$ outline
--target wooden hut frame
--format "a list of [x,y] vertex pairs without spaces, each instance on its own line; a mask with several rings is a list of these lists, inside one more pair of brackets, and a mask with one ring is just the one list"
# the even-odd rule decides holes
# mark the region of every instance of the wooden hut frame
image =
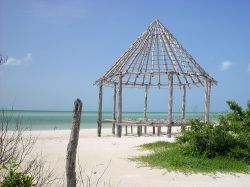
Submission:
[[[101,136],[102,121],[102,104],[103,86],[110,86],[114,87],[112,120],[106,120],[106,122],[112,122],[112,133],[115,134],[115,127],[117,127],[117,136],[121,138],[122,130],[122,126],[126,126],[126,135],[127,133],[127,125],[138,125],[138,135],[141,135],[142,127],[143,125],[145,134],[147,131],[147,126],[158,127],[157,134],[160,135],[161,131],[161,126],[167,126],[167,136],[171,138],[171,127],[177,125],[182,125],[187,122],[185,121],[186,99],[186,87],[191,88],[192,85],[205,87],[205,110],[204,121],[208,123],[209,119],[211,85],[217,85],[217,81],[210,76],[205,71],[183,47],[177,40],[158,20],[154,20],[147,29],[129,48],[106,73],[106,74],[96,81],[95,84],[99,86],[99,101],[98,124],[98,136]],[[143,122],[138,122],[122,121],[122,91],[123,87],[130,87],[134,88],[143,87],[145,88],[144,106],[144,118]],[[147,105],[148,89],[153,88],[153,87],[164,88],[169,88],[168,101],[168,119],[159,123],[149,122],[147,118]],[[173,100],[173,88],[180,88],[183,90],[182,99],[182,114],[181,121],[174,121],[172,116]],[[116,99],[117,85],[118,87],[118,117],[116,120]]]

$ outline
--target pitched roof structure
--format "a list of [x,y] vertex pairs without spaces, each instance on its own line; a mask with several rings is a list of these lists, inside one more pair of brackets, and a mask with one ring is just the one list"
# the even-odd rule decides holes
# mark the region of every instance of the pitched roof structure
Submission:
[[169,74],[172,74],[173,78],[173,86],[183,86],[185,85],[189,87],[192,85],[199,86],[204,86],[204,80],[207,79],[213,84],[217,84],[217,81],[210,76],[195,60],[168,30],[161,24],[159,20],[154,20],[147,29],[129,48],[111,68],[107,71],[105,75],[96,81],[95,84],[100,85],[111,85],[118,84],[120,75],[122,75],[122,86],[141,87],[141,86],[165,88],[169,86]]

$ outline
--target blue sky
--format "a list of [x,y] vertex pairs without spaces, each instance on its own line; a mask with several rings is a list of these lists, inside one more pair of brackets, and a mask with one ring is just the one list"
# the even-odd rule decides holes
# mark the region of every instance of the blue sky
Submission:
[[[209,1],[195,0],[153,0],[149,1],[135,0],[118,1],[76,0],[69,1],[63,0],[0,0],[0,53],[9,56],[8,64],[0,67],[0,107],[33,110],[72,110],[73,101],[78,97],[82,99],[84,104],[84,111],[97,111],[98,101],[98,88],[92,83],[106,72],[148,26],[155,19],[159,19],[163,24],[192,55],[205,70],[218,81],[219,85],[212,88],[211,111],[226,111],[227,107],[225,103],[226,100],[234,100],[245,106],[250,97],[250,1],[244,0],[213,0]],[[125,111],[143,111],[143,90],[137,89],[125,89],[123,98],[124,102],[123,107]],[[149,111],[167,111],[168,90],[150,89],[149,94]],[[204,105],[204,88],[193,88],[187,91],[187,110],[191,112],[203,111]],[[112,88],[104,88],[104,110],[110,111],[112,107]],[[181,101],[181,93],[177,88],[174,92],[174,111],[180,111]]]

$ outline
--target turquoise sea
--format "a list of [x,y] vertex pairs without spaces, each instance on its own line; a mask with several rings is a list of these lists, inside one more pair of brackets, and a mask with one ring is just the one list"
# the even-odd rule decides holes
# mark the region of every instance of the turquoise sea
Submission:
[[[10,121],[14,122],[20,119],[21,126],[30,128],[33,130],[43,130],[66,129],[70,129],[72,122],[72,111],[5,111],[4,116],[13,119]],[[97,128],[97,124],[98,114],[97,112],[82,112],[81,128]],[[143,112],[123,112],[123,119],[130,118],[130,119],[143,118]],[[167,119],[167,113],[161,112],[152,112],[148,113],[148,119]],[[197,118],[202,118],[205,113],[186,113],[186,119]],[[112,119],[112,112],[103,112],[103,119]],[[210,119],[216,121],[216,119],[221,113],[210,113]],[[180,119],[181,113],[173,113],[174,119]],[[109,128],[111,124],[103,124],[103,128]],[[3,120],[3,114],[0,115],[0,120]]]

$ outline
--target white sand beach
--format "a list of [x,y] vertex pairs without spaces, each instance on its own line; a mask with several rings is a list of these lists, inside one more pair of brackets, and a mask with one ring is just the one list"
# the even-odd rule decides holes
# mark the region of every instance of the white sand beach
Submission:
[[[140,137],[132,136],[122,136],[122,138],[113,137],[110,129],[102,129],[102,137],[97,137],[96,129],[81,129],[78,144],[78,154],[81,165],[89,176],[92,170],[93,180],[99,176],[108,165],[107,170],[102,178],[100,184],[109,183],[113,186],[149,186],[147,187],[156,186],[158,187],[163,186],[179,187],[180,186],[203,186],[207,187],[211,186],[230,187],[234,187],[249,186],[250,182],[250,175],[242,174],[236,174],[232,175],[228,174],[207,175],[197,174],[190,174],[186,175],[181,173],[171,172],[161,169],[154,169],[147,167],[142,167],[137,163],[128,160],[128,158],[141,154],[146,154],[146,152],[139,151],[136,146],[144,143],[148,143],[161,140],[166,141],[174,141],[173,137],[170,139],[163,136]],[[55,170],[56,174],[61,177],[65,175],[65,161],[66,153],[70,132],[69,130],[56,130],[54,131],[32,131],[32,134],[38,138],[34,150],[34,152],[44,156]]]

